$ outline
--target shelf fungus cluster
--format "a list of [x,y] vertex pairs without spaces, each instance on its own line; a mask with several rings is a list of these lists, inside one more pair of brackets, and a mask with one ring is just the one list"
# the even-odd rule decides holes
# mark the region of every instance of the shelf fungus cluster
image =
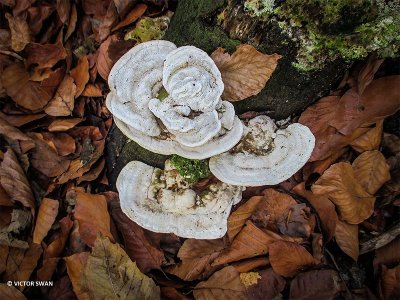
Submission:
[[133,161],[127,164],[121,172],[117,180],[117,187],[120,196],[121,208],[126,215],[141,226],[155,232],[172,232],[182,237],[205,239],[221,238],[227,230],[227,219],[232,206],[241,200],[242,187],[231,185],[221,182],[212,184],[199,194],[194,191],[191,186],[167,160],[165,164],[165,170],[155,168],[138,161]]
[[164,170],[154,168],[138,161],[130,162],[121,172],[117,180],[117,188],[120,194],[121,206],[126,215],[143,227],[156,232],[171,232],[183,237],[207,239],[222,237],[226,231],[226,221],[232,206],[241,200],[241,193],[245,186],[275,185],[289,178],[307,162],[314,148],[315,138],[308,128],[300,124],[294,123],[283,129],[278,129],[273,120],[266,116],[258,116],[249,120],[241,121],[235,114],[234,106],[229,102],[220,100],[224,87],[220,72],[213,61],[204,51],[192,46],[177,47],[171,42],[158,40],[143,43],[136,46],[120,58],[111,71],[109,77],[110,92],[107,97],[107,106],[114,116],[115,123],[125,135],[143,147],[153,152],[167,155],[176,154],[188,159],[210,159],[209,164],[210,171],[221,181],[210,185],[200,194],[196,193],[191,184],[167,161]]
[[107,97],[107,106],[114,116],[115,122],[123,133],[143,147],[153,152],[166,155],[175,154],[192,159],[204,159],[224,152],[230,149],[240,140],[243,130],[242,124],[235,114],[233,106],[230,102],[220,100],[224,87],[220,72],[213,61],[204,51],[192,46],[186,46],[178,48],[171,42],[159,40],[139,44],[122,56],[111,70],[109,77],[110,92]]

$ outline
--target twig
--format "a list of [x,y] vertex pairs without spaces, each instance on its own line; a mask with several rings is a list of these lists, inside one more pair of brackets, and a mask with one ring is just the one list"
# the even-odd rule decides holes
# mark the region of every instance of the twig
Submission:
[[13,57],[19,60],[23,61],[24,59],[20,56],[17,54],[13,52],[4,50],[0,50],[0,54],[8,55]]
[[400,222],[398,222],[392,227],[387,231],[378,236],[371,239],[365,242],[360,244],[360,254],[364,254],[369,252],[380,248],[386,245],[396,238],[400,233]]

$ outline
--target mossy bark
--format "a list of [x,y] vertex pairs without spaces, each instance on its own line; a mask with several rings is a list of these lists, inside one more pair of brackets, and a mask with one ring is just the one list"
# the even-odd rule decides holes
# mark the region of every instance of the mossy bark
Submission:
[[[263,53],[277,53],[283,56],[271,78],[265,87],[258,95],[239,102],[234,103],[237,114],[252,110],[261,111],[268,111],[270,116],[280,119],[296,115],[317,99],[328,93],[343,75],[347,66],[343,61],[334,61],[321,70],[310,72],[301,72],[292,66],[297,52],[296,45],[275,25],[269,24],[244,12],[242,1],[208,0],[195,1],[187,0],[179,0],[174,16],[164,39],[174,42],[177,46],[188,45],[193,45],[210,53],[218,47],[222,47],[232,53],[240,43],[250,43]],[[151,165],[161,167],[166,157],[152,153],[142,148],[132,141],[128,142],[121,132],[115,126],[110,134],[107,150],[109,175],[111,185],[114,186],[116,178],[123,166],[131,160],[140,160]],[[221,24],[217,24],[218,15],[224,10],[224,18]]]

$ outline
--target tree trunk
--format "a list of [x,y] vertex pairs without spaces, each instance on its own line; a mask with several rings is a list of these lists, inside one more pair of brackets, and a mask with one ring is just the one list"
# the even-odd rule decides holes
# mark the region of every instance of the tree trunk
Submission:
[[[245,43],[252,44],[260,51],[268,54],[277,53],[283,56],[279,61],[278,66],[262,91],[257,95],[233,104],[238,114],[251,110],[260,111],[268,111],[270,116],[277,119],[281,119],[298,114],[313,102],[329,92],[343,76],[348,65],[339,59],[327,64],[323,69],[311,72],[301,72],[292,66],[298,49],[295,43],[284,34],[277,25],[270,24],[257,17],[253,17],[244,11],[243,1],[205,0],[198,1],[186,0],[179,0],[177,7],[169,28],[164,38],[174,43],[178,46],[193,45],[210,53],[220,46],[232,53],[238,44]],[[128,139],[114,126],[110,133],[107,149],[108,165],[110,184],[114,186],[116,178],[120,171],[129,161],[138,160],[157,167],[163,167],[166,156],[158,155],[144,149]],[[218,25],[217,16],[224,10],[224,17],[222,22]]]

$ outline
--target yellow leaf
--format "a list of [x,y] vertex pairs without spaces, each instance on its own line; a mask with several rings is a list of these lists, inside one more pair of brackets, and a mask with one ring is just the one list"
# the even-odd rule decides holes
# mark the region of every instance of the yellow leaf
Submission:
[[325,195],[334,203],[338,210],[341,219],[348,222],[350,224],[359,224],[369,217],[372,213],[374,208],[375,198],[365,191],[363,187],[356,178],[351,165],[346,162],[341,162],[331,166],[315,183],[312,187],[313,193],[317,195]]
[[381,152],[375,150],[373,151],[367,151],[363,153],[355,159],[352,165],[354,172],[355,177],[361,185],[369,194],[374,195],[379,189],[386,181],[390,180],[390,176],[389,167],[384,157]]
[[91,254],[89,255],[81,280],[82,288],[88,292],[91,299],[116,299],[151,300],[160,299],[160,290],[153,280],[145,275],[137,268],[136,263],[132,262],[123,249],[117,244],[112,244],[108,238],[99,235],[96,240]]
[[237,47],[236,51],[231,56],[222,48],[217,49],[210,55],[216,64],[220,71],[225,88],[222,97],[224,100],[235,101],[239,101],[254,95],[256,95],[262,90],[274,71],[282,55],[275,54],[269,55],[257,51],[252,45],[244,44]]

